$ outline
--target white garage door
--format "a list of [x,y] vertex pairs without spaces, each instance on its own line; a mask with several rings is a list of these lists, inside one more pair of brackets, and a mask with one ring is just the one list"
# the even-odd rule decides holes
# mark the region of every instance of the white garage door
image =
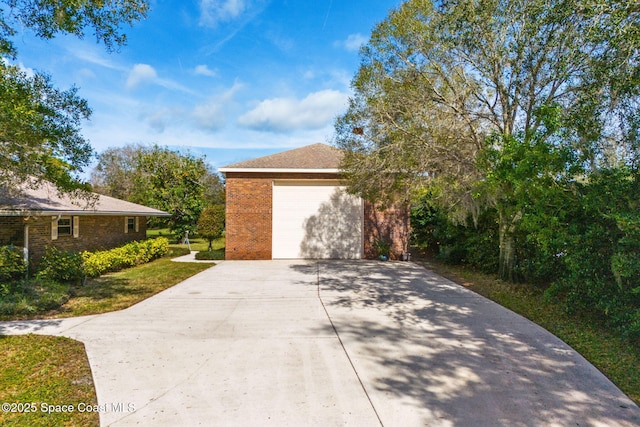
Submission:
[[360,198],[345,194],[344,189],[333,182],[284,182],[274,182],[273,194],[272,257],[276,259],[294,259],[298,258],[319,259],[358,259],[362,257],[362,235],[363,213],[362,202]]

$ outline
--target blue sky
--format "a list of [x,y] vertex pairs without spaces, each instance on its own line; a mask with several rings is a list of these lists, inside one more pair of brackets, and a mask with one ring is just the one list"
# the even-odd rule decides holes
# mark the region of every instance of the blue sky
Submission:
[[83,132],[97,152],[131,143],[156,144],[190,151],[197,155],[204,155],[214,167],[314,143],[330,141],[335,117],[344,112],[350,91],[350,82],[359,65],[358,48],[367,40],[375,24],[385,19],[390,9],[399,6],[401,0],[314,0],[151,0],[151,10],[147,19],[125,30],[129,42],[116,53],[108,53],[89,33],[82,41],[69,36],[43,42],[27,33],[19,34],[16,40],[21,66],[49,73],[59,88],[78,87],[80,96],[87,99],[93,111],[92,119],[83,125]]

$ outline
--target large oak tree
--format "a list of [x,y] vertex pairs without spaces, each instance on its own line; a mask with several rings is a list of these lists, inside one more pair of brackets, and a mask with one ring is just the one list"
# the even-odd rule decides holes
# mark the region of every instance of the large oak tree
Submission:
[[1,0],[0,5],[0,185],[6,192],[15,187],[17,183],[29,182],[35,185],[44,179],[55,183],[61,191],[70,191],[79,188],[86,188],[78,178],[78,172],[88,165],[92,154],[90,143],[81,134],[81,121],[90,117],[91,111],[86,102],[77,95],[77,89],[73,87],[67,90],[57,89],[45,73],[27,74],[12,62],[20,55],[13,38],[27,27],[39,38],[50,39],[61,34],[69,34],[82,38],[88,32],[92,32],[98,41],[104,44],[110,52],[125,44],[126,37],[121,28],[145,17],[148,10],[148,0],[107,0],[103,1],[83,0]]
[[465,218],[488,206],[495,207],[499,215],[500,245],[500,274],[512,279],[515,252],[513,236],[535,191],[571,181],[582,171],[617,162],[634,164],[637,160],[638,84],[640,77],[640,9],[635,2],[602,0],[410,0],[401,5],[377,26],[361,52],[362,64],[352,83],[354,92],[347,112],[336,121],[336,144],[348,152],[342,167],[353,191],[372,199],[409,198],[411,189],[429,186],[440,202],[454,217]]
[[93,186],[99,193],[150,206],[172,213],[167,224],[178,237],[184,236],[185,231],[193,232],[204,208],[225,203],[224,186],[221,179],[205,161],[204,157],[198,157],[186,152],[179,152],[158,146],[128,145],[127,146],[110,148],[98,156],[98,163],[92,173],[91,180]]

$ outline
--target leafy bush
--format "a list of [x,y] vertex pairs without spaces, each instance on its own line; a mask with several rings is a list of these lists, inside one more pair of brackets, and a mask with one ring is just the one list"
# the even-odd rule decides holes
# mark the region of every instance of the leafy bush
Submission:
[[50,246],[46,248],[45,253],[40,262],[37,277],[42,280],[47,280],[61,282],[69,282],[81,280],[84,276],[82,256],[78,253],[63,250]]
[[464,264],[469,265],[481,271],[490,273],[496,271],[498,267],[498,235],[496,213],[495,209],[488,209],[480,213],[476,219],[469,217],[466,224],[453,223],[432,199],[431,193],[426,192],[415,202],[411,212],[412,236],[412,244],[434,255],[439,259],[449,264]]
[[199,219],[197,226],[197,233],[208,241],[209,245],[207,250],[212,251],[212,242],[223,235],[225,224],[225,205],[215,205],[204,210]]
[[84,263],[84,273],[89,277],[96,277],[108,272],[114,272],[129,267],[145,263],[158,258],[169,252],[169,242],[167,238],[160,237],[140,242],[130,242],[120,247],[109,250],[93,252],[83,252],[82,256]]
[[12,293],[4,296],[0,302],[0,315],[7,316],[25,315],[57,309],[67,302],[70,296],[70,289],[69,285],[42,278],[36,278],[28,281],[22,280]]
[[376,252],[379,257],[384,256],[388,257],[390,253],[391,246],[390,242],[387,241],[383,239],[377,239],[373,242],[373,246],[376,251]]
[[222,250],[218,250],[212,251],[206,250],[208,251],[200,251],[196,253],[195,258],[197,260],[220,260],[224,259],[224,251]]
[[22,251],[18,248],[14,246],[2,246],[0,249],[0,283],[6,283],[14,281],[21,278],[26,274],[27,266],[24,260]]
[[[557,183],[552,186],[537,186],[527,193],[527,199],[521,208],[521,218],[516,224],[514,234],[516,254],[513,279],[546,289],[546,298],[564,306],[567,313],[582,316],[589,321],[598,322],[615,331],[618,335],[640,345],[640,187],[640,171],[625,167],[595,170],[579,181]],[[422,197],[415,201],[412,213],[413,243],[421,247],[432,247],[431,252],[448,263],[465,264],[487,273],[497,273],[499,248],[498,217],[495,208],[487,207],[477,215],[476,221],[467,221],[467,226],[453,224],[426,192]]]

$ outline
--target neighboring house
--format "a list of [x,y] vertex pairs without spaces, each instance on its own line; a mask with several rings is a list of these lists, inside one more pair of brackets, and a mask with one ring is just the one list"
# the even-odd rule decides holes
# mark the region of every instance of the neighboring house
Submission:
[[347,194],[340,178],[341,151],[325,144],[315,144],[308,146],[231,165],[218,169],[226,176],[226,259],[346,259],[375,258],[377,254],[374,244],[377,239],[383,239],[392,244],[392,258],[398,258],[407,251],[409,228],[408,206],[382,211],[358,197]]
[[110,197],[93,193],[90,200],[60,195],[53,184],[45,183],[37,189],[25,188],[9,193],[0,187],[0,245],[10,244],[24,248],[26,257],[32,262],[38,264],[47,246],[51,246],[70,251],[96,250],[113,248],[130,241],[146,239],[146,217],[170,216],[162,211]]

